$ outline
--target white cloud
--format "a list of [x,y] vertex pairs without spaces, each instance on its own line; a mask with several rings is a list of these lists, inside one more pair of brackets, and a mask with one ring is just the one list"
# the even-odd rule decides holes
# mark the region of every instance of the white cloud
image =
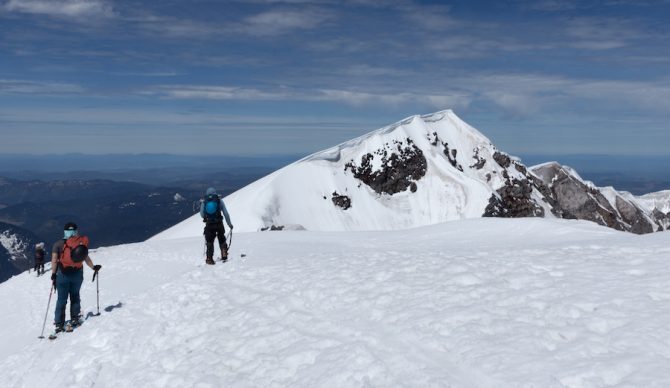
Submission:
[[316,27],[333,16],[323,10],[310,9],[305,10],[274,10],[247,17],[239,28],[243,32],[254,35],[278,35],[297,30],[308,30]]
[[605,50],[624,47],[629,45],[638,40],[648,38],[648,34],[644,33],[638,26],[632,25],[629,20],[625,20],[610,18],[581,17],[570,20],[566,26],[567,41],[570,46],[582,49],[593,50]]
[[415,92],[388,93],[355,91],[338,89],[324,89],[302,90],[283,88],[265,91],[252,88],[221,86],[169,85],[139,92],[146,95],[156,95],[163,98],[174,99],[230,100],[251,101],[288,101],[337,102],[355,106],[370,105],[382,105],[397,106],[409,103],[424,105],[435,108],[465,108],[473,101],[469,95],[462,93],[446,93],[442,94],[431,92],[423,93]]
[[80,86],[75,84],[54,82],[43,82],[20,80],[16,80],[0,79],[0,94],[27,94],[44,95],[67,94],[75,94],[82,93],[86,90]]
[[575,106],[588,107],[592,110],[618,111],[631,108],[666,114],[670,108],[670,80],[639,81],[581,79],[542,75],[505,74],[507,75],[488,75],[459,80],[454,80],[454,84],[484,99],[492,102],[512,115],[525,116],[544,110],[553,110],[563,106],[574,112]]
[[441,31],[461,27],[462,27],[468,24],[463,21],[459,20],[449,14],[450,10],[448,6],[442,6],[408,5],[399,8],[403,15],[405,17],[414,24],[415,27],[436,31]]
[[181,86],[163,86],[153,90],[141,92],[144,94],[156,94],[165,98],[174,99],[192,99],[215,100],[242,100],[265,101],[280,100],[292,97],[280,91],[265,92],[257,89],[237,87],[217,86],[179,85]]
[[79,18],[80,17],[110,17],[115,15],[111,5],[106,0],[10,0],[1,8],[6,11],[24,13],[45,15],[57,17]]

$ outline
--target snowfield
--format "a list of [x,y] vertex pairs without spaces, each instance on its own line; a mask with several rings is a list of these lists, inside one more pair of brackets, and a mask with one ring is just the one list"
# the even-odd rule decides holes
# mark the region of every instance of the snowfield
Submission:
[[[100,249],[91,254],[95,263],[103,265],[100,275],[101,317],[88,317],[83,326],[52,341],[38,339],[47,302],[50,280],[23,273],[0,285],[0,387],[537,387],[670,387],[670,233],[664,232],[639,236],[602,227],[589,222],[552,219],[506,219],[484,218],[459,221],[407,230],[379,232],[318,232],[296,231],[240,233],[234,236],[230,263],[204,266],[202,237],[159,239],[143,243]],[[81,304],[85,315],[95,312],[96,296],[90,270],[86,269]],[[49,323],[53,320],[54,299],[49,310]]]

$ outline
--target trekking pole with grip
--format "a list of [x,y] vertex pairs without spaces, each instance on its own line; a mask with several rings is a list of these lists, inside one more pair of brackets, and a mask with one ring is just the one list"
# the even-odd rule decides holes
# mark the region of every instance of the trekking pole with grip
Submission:
[[41,334],[38,338],[40,339],[44,339],[45,337],[43,336],[47,318],[48,316],[49,309],[52,296],[53,292],[53,287],[51,284],[50,289],[50,291],[47,308],[44,319],[43,326]]
[[96,280],[96,289],[97,309],[97,314],[95,314],[95,316],[99,316],[100,315],[99,302],[99,277],[98,272],[100,268],[101,267],[95,266],[98,267],[94,272],[93,279],[94,280]]
[[233,230],[231,227],[230,232],[230,237],[228,245],[228,250],[229,252],[232,244]]

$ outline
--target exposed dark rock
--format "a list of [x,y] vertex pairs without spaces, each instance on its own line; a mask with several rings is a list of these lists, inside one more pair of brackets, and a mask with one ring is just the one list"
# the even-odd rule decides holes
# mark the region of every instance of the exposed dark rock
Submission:
[[331,199],[334,205],[339,207],[345,210],[349,209],[351,206],[351,200],[349,196],[343,195],[338,194],[336,190],[335,192],[332,193],[332,197]]
[[666,214],[661,211],[657,208],[654,208],[653,213],[654,217],[658,220],[664,220],[670,218],[670,213]]
[[479,155],[479,149],[475,149],[474,152],[473,158],[475,159],[475,163],[469,166],[471,168],[475,168],[478,170],[482,169],[486,163],[485,159]]
[[552,213],[558,217],[562,217],[562,213],[555,199],[551,190],[541,179],[534,175],[530,173],[526,172],[526,177],[531,181],[533,186],[538,190],[543,197],[542,199],[552,207]]
[[286,227],[282,225],[276,226],[277,225],[272,225],[270,226],[261,228],[261,231],[281,231]]
[[360,166],[356,166],[353,160],[345,165],[345,171],[351,171],[355,177],[370,187],[379,194],[384,193],[392,195],[407,190],[409,187],[412,191],[416,191],[416,185],[414,182],[419,180],[425,175],[427,167],[427,161],[421,150],[408,138],[405,146],[402,142],[394,141],[393,147],[386,144],[384,148],[375,151],[375,155],[381,158],[381,169],[373,171],[372,167],[373,155],[369,153],[362,156]]
[[492,177],[490,173],[488,173],[486,174],[487,182],[490,182]]
[[515,168],[515,169],[525,175],[527,175],[527,168],[523,165],[519,163],[515,162],[513,163]]
[[652,215],[655,220],[658,227],[657,226],[657,231],[661,231],[670,229],[670,212],[667,214],[664,213],[657,208],[654,208],[653,212],[652,210]]
[[556,163],[552,163],[543,166],[535,170],[537,174],[550,189],[553,197],[556,202],[555,207],[559,208],[563,218],[571,219],[581,219],[590,221],[619,230],[628,230],[625,224],[618,216],[616,212],[599,190],[588,186],[570,174],[560,165]]
[[448,159],[451,165],[456,168],[463,173],[463,169],[461,165],[457,162],[456,158],[457,154],[457,150],[456,149],[452,149],[450,150],[448,143],[442,143],[444,150],[443,149],[444,154]]
[[483,215],[485,217],[501,217],[506,218],[529,217],[544,217],[544,209],[535,202],[531,197],[533,190],[533,186],[529,180],[522,180],[514,179],[506,185],[497,190],[498,195],[492,195],[486,208]]
[[618,196],[617,195],[615,203],[616,207],[624,222],[630,225],[629,231],[638,234],[652,233],[655,229],[653,224],[645,216],[643,211],[630,202]]
[[501,167],[505,168],[508,168],[511,164],[511,158],[507,154],[497,151],[493,154],[494,161],[495,160]]
[[439,138],[437,132],[433,132],[432,135],[432,139],[430,134],[429,136],[428,134],[427,138],[432,146],[436,146],[438,144],[439,140]]

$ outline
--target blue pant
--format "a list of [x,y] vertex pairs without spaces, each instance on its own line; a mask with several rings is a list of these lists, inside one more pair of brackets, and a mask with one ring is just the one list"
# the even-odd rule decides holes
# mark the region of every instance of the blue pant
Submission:
[[70,319],[79,317],[80,311],[80,290],[83,280],[83,269],[70,273],[64,273],[59,270],[57,274],[56,285],[58,295],[55,312],[55,325],[63,325],[65,321],[65,309],[67,304],[68,294],[70,299]]

